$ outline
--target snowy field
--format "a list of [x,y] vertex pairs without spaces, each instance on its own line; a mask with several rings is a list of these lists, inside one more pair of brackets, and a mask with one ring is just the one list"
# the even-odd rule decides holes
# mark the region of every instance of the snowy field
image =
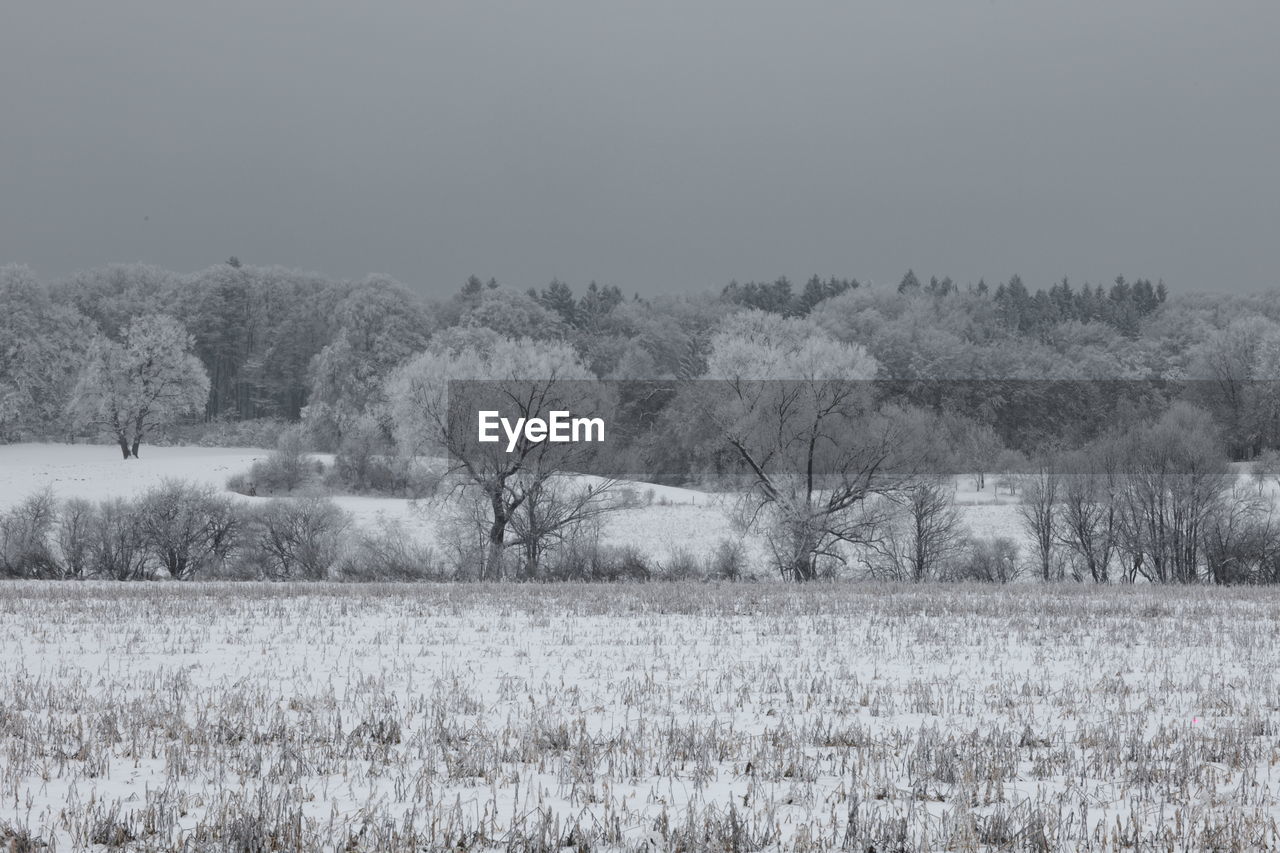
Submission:
[[[82,497],[96,501],[116,497],[136,497],[168,478],[225,488],[229,476],[246,473],[254,462],[266,458],[270,451],[250,448],[144,447],[140,459],[123,461],[114,446],[51,444],[0,445],[0,513],[41,489],[51,488],[60,499]],[[638,483],[624,486],[639,500],[636,505],[610,514],[603,522],[602,541],[610,545],[635,546],[661,566],[684,554],[702,558],[722,540],[742,541],[751,568],[758,576],[771,577],[765,544],[759,536],[746,535],[732,523],[732,500],[723,495],[691,489]],[[442,507],[395,498],[339,495],[332,499],[360,525],[371,528],[383,521],[397,522],[426,544],[437,544]],[[956,500],[963,523],[978,537],[1006,536],[1023,541],[1015,510],[1017,499],[1004,492],[998,494],[991,476],[982,492],[975,491],[971,476],[957,477]],[[246,503],[266,501],[231,493],[233,497]],[[313,454],[329,465],[333,457]]]
[[[229,476],[246,473],[254,462],[267,458],[271,451],[251,448],[143,447],[141,458],[124,461],[114,446],[51,444],[0,445],[0,513],[36,492],[49,487],[60,500],[77,497],[98,501],[115,497],[134,498],[167,479],[183,480],[224,490]],[[721,496],[689,489],[639,483],[625,487],[640,501],[637,505],[609,515],[601,539],[609,545],[634,545],[660,564],[679,553],[709,549],[722,539],[744,539],[731,521]],[[357,525],[373,528],[383,521],[397,522],[425,544],[436,545],[446,508],[437,503],[385,497],[335,495],[333,501],[352,516]],[[763,562],[763,545],[752,537],[745,537],[757,563]],[[232,497],[245,503],[264,503],[268,498],[252,498],[229,492]],[[331,455],[311,454],[326,464],[333,464]]]
[[1273,590],[832,585],[395,586],[24,583],[0,584],[0,849],[13,850],[1085,850],[1262,850],[1280,847],[1280,677],[1280,594]]
[[0,511],[10,508],[38,490],[50,487],[60,499],[83,498],[96,501],[116,497],[136,497],[167,478],[180,479],[224,489],[229,476],[249,469],[254,461],[265,458],[270,451],[244,448],[168,447],[143,446],[140,459],[124,461],[115,446],[74,444],[26,443],[0,445]]

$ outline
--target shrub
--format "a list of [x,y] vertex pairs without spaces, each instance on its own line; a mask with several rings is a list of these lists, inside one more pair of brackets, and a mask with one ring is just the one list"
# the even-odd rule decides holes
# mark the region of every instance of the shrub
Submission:
[[160,434],[153,438],[153,443],[168,445],[192,445],[204,447],[275,448],[281,434],[292,426],[288,420],[278,417],[261,417],[245,420],[221,416],[209,421],[199,420],[166,425]]
[[252,448],[277,446],[282,436],[291,426],[287,420],[280,418],[257,418],[250,420],[217,420],[206,426],[198,441],[199,446],[230,447],[248,447]]
[[434,549],[416,540],[400,521],[380,519],[377,530],[358,532],[339,562],[338,573],[342,579],[362,581],[402,581],[439,579],[441,571]]
[[282,431],[275,450],[264,459],[254,462],[247,474],[235,475],[227,481],[228,488],[239,493],[254,496],[265,496],[292,493],[324,470],[323,465],[305,454],[301,429],[295,426]]
[[661,579],[671,581],[694,579],[702,577],[702,566],[694,552],[686,548],[676,548],[670,554],[664,563],[659,565],[659,575]]
[[0,515],[0,573],[11,577],[44,578],[61,576],[61,569],[50,544],[57,519],[56,502],[51,491],[47,489],[30,497],[9,511]]
[[642,491],[633,486],[621,486],[614,491],[614,498],[615,506],[619,509],[629,509],[649,506],[654,503],[655,495],[655,490],[651,487]]
[[398,456],[351,454],[342,449],[324,478],[325,487],[334,492],[368,493],[415,499],[420,499],[435,494],[439,479],[416,459]]
[[594,571],[591,579],[610,581],[633,580],[649,580],[653,574],[645,557],[638,548],[628,545],[626,546],[602,546],[599,550]]
[[327,479],[358,492],[369,491],[375,478],[385,472],[376,469],[377,461],[387,448],[388,442],[374,418],[364,416],[343,436],[336,455],[334,466]]
[[980,537],[971,537],[966,540],[964,549],[960,557],[955,561],[953,570],[947,575],[947,579],[959,581],[965,580],[992,583],[1007,583],[1016,579],[1020,572],[1018,564],[1018,546],[1012,539],[1005,537],[984,538]]
[[133,502],[118,498],[102,502],[96,507],[89,519],[86,532],[88,562],[87,566],[89,575],[116,580],[137,580],[150,579],[154,576],[149,568],[136,506]]
[[747,555],[745,547],[741,540],[722,538],[708,557],[706,561],[706,577],[720,580],[737,581],[747,577]]
[[468,490],[463,490],[460,500],[446,504],[446,510],[439,521],[437,533],[442,552],[442,567],[449,578],[456,580],[476,580],[484,563],[488,546],[488,522],[486,518],[486,507],[480,497]]
[[255,517],[251,545],[257,549],[263,576],[277,580],[303,579],[312,580],[324,579],[339,557],[344,536],[351,523],[351,517],[330,500],[323,498],[273,499]]
[[[600,570],[603,557],[598,525],[574,525],[561,540],[543,550],[536,576],[541,579],[562,581],[567,580],[592,580]],[[526,576],[529,576],[529,567],[525,566]]]
[[93,551],[91,541],[97,512],[93,504],[82,498],[75,498],[64,503],[55,530],[55,540],[61,560],[64,578],[84,578],[93,572]]
[[167,481],[151,490],[137,502],[139,528],[143,546],[151,557],[166,569],[171,577],[178,580],[187,579],[212,563],[224,560],[232,547],[239,527],[239,519],[229,499],[215,493],[213,489],[179,481]]
[[569,538],[547,554],[542,573],[544,579],[562,581],[602,581],[647,580],[652,576],[652,571],[646,559],[639,550],[631,546],[611,546],[602,544],[595,535]]

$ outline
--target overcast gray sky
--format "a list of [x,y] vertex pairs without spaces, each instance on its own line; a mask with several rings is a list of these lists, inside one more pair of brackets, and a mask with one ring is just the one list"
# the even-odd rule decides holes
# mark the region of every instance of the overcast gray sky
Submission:
[[142,260],[185,272],[237,255],[247,263],[291,265],[345,278],[379,271],[431,292],[453,291],[471,272],[522,288],[559,278],[579,287],[592,279],[644,293],[715,287],[737,280],[836,274],[889,284],[905,271],[995,282],[1017,271],[1033,287],[1060,279],[1110,281],[1115,275],[1163,277],[1173,289],[1253,290],[1277,285],[1275,250],[1280,229],[1280,3],[1189,0],[790,2],[707,0],[618,2],[262,2],[175,3],[170,0],[15,2],[0,17],[0,262],[28,263],[45,279],[108,262]]

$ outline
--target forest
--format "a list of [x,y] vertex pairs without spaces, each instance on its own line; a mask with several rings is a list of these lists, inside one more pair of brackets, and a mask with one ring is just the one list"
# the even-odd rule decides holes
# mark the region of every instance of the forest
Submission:
[[[334,453],[325,493],[419,498],[443,489],[470,496],[469,545],[454,575],[530,578],[628,573],[637,559],[620,557],[609,571],[580,560],[572,538],[618,504],[614,483],[638,482],[735,494],[743,529],[762,530],[773,572],[794,580],[813,580],[860,561],[872,576],[915,580],[962,576],[1006,581],[1018,571],[1044,579],[1260,582],[1280,581],[1280,521],[1269,485],[1280,469],[1280,295],[1175,295],[1146,279],[1029,289],[1017,275],[992,287],[906,273],[895,288],[868,286],[851,277],[733,283],[703,293],[642,297],[592,282],[579,291],[560,281],[522,290],[473,276],[449,297],[432,298],[384,276],[344,282],[275,267],[249,267],[235,259],[186,276],[142,265],[111,266],[44,283],[25,267],[0,267],[0,435],[6,442],[110,440],[126,462],[161,444],[277,448],[270,459],[227,485],[245,496],[288,494],[314,478],[306,452]],[[610,421],[610,439],[598,447],[469,445],[457,437],[475,429],[474,405],[461,433],[451,427],[462,379],[499,383],[502,397],[527,400],[517,417],[545,417],[549,403]],[[950,495],[958,474],[1015,494],[1025,550],[1006,539],[966,539]],[[204,492],[160,492],[117,514],[168,519],[165,508],[192,505],[206,558],[225,562],[237,525],[224,504]],[[341,529],[332,507],[271,503],[252,554],[270,554],[285,529]],[[6,540],[41,544],[18,551],[42,555],[58,508],[38,495],[6,519]],[[153,549],[171,577],[191,572],[166,543],[168,526]],[[94,573],[128,578],[146,572],[113,552]],[[305,538],[319,578],[338,558]],[[281,568],[253,567],[253,576],[289,575],[299,560],[282,550]],[[1251,461],[1255,486],[1241,487],[1231,461]],[[422,460],[449,459],[447,474],[429,473]]]
[[[233,259],[194,273],[180,274],[145,265],[112,265],[46,283],[25,267],[0,267],[0,441],[94,437],[102,428],[68,411],[83,369],[94,347],[124,340],[133,322],[158,316],[174,319],[209,381],[183,416],[158,424],[151,441],[242,442],[300,422],[315,450],[332,450],[353,439],[391,442],[386,381],[396,368],[427,349],[517,339],[568,344],[593,377],[606,379],[685,380],[706,376],[711,337],[730,315],[753,310],[788,319],[824,337],[863,348],[893,396],[937,410],[948,408],[997,430],[1001,443],[1028,456],[1067,440],[1054,425],[1055,411],[1094,422],[1086,434],[1135,414],[1158,414],[1172,398],[1190,396],[1216,418],[1231,459],[1249,459],[1278,444],[1280,436],[1268,381],[1280,375],[1280,295],[1170,294],[1164,284],[1118,277],[1108,286],[1061,282],[1032,290],[1015,274],[1007,282],[958,285],[948,277],[923,280],[908,270],[897,287],[867,286],[852,277],[734,283],[700,293],[643,297],[592,282],[578,291],[562,281],[521,289],[473,276],[449,297],[433,298],[383,275],[348,282],[277,267],[253,267]],[[1078,395],[1104,381],[1131,383],[1104,407]],[[657,465],[665,474],[695,476],[665,463]],[[1030,411],[1042,422],[1033,429],[1024,420]]]

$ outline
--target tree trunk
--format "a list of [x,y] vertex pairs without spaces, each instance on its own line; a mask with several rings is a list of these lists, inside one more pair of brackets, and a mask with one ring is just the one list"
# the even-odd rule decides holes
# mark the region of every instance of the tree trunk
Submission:
[[131,453],[134,458],[138,458],[138,455],[140,443],[140,439],[135,438],[131,446]]
[[928,558],[926,552],[926,539],[927,533],[923,528],[921,516],[917,515],[915,522],[915,540],[913,550],[913,580],[918,583],[925,580],[928,567]]
[[531,532],[529,538],[525,545],[525,559],[521,579],[524,580],[531,580],[537,577],[540,558],[540,549],[537,540],[537,535]]
[[482,579],[489,580],[501,580],[501,560],[505,537],[505,529],[507,521],[506,507],[500,490],[491,494],[491,504],[493,515],[493,519],[490,527],[485,564],[482,569]]
[[123,459],[127,460],[131,458],[130,448],[127,439],[123,434],[119,434],[117,437],[118,444],[122,452]]
[[796,582],[806,582],[814,579],[815,575],[809,554],[801,554],[794,559],[791,569],[792,580]]

